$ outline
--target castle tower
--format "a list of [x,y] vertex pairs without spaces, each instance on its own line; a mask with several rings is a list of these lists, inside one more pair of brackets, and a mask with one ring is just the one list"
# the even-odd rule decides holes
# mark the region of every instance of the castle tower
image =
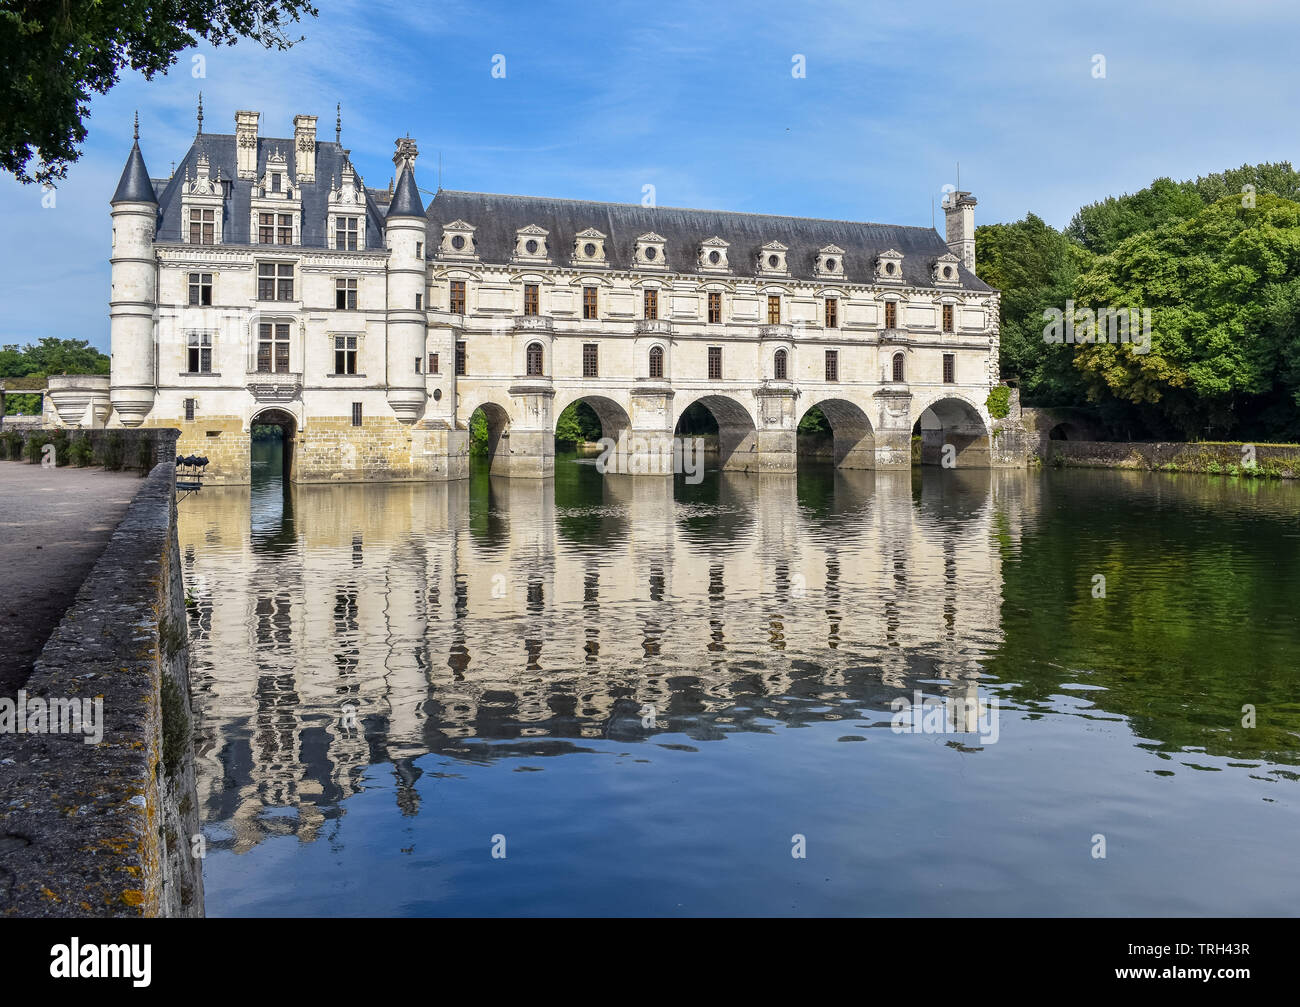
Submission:
[[153,246],[158,213],[157,199],[140,150],[137,119],[134,143],[110,205],[113,230],[111,260],[110,330],[112,362],[109,398],[120,422],[126,427],[138,426],[151,411],[156,393],[154,359],[154,318],[156,307],[156,266]]
[[427,321],[424,300],[426,277],[424,250],[427,220],[410,165],[403,167],[385,218],[384,227],[389,250],[388,273],[387,333],[388,401],[400,421],[407,424],[414,423],[425,412],[426,386],[421,364],[425,352]]
[[975,255],[975,238],[974,211],[977,201],[968,191],[954,191],[949,194],[943,205],[946,229],[946,243],[950,251],[958,256],[964,266],[974,274],[976,268]]

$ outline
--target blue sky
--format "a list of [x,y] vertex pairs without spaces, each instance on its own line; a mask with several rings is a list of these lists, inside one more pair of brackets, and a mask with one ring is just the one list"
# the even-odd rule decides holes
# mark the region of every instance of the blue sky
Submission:
[[[250,45],[185,52],[169,75],[147,82],[134,73],[94,103],[83,155],[46,209],[39,189],[0,174],[0,215],[11,238],[0,246],[8,309],[0,320],[0,343],[25,343],[45,335],[84,338],[108,350],[109,201],[131,143],[132,111],[140,111],[142,149],[152,175],[165,177],[193,138],[196,93],[204,91],[205,131],[232,133],[236,108],[258,109],[263,136],[291,136],[294,113],[318,114],[320,136],[332,140],[335,102],[343,104],[343,139],[368,186],[387,185],[395,137],[408,133],[420,144],[420,187],[434,189],[441,150],[444,187],[639,203],[644,185],[654,184],[658,204],[927,225],[945,184],[961,183],[978,197],[977,223],[1016,220],[1031,211],[1062,227],[1081,203],[1140,188],[1161,175],[1183,178],[1259,161],[1296,160],[1300,76],[1293,48],[1300,12],[1292,3],[1223,2],[979,3],[772,2],[408,3],[317,0],[322,15],[299,26],[307,40],[286,53]],[[505,78],[491,76],[495,55],[505,56]],[[795,54],[805,57],[806,77],[791,74]],[[1105,56],[1105,78],[1093,76],[1097,54]],[[202,79],[193,74],[196,52],[206,61]]]

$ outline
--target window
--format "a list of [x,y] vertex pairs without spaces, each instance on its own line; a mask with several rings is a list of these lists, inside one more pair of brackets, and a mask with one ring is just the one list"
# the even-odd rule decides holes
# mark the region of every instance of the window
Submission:
[[428,353],[428,374],[439,374],[439,354],[435,352]]
[[720,292],[708,292],[708,322],[715,324],[722,322],[722,296]]
[[905,358],[903,353],[899,352],[894,355],[892,361],[892,379],[896,382],[902,382],[905,380],[904,373],[904,364]]
[[357,279],[336,279],[336,310],[356,310],[358,305],[357,290]]
[[259,243],[266,244],[270,244],[274,243],[274,221],[275,215],[271,213],[259,213]]
[[273,300],[286,301],[293,301],[294,267],[292,263],[258,263],[258,299],[265,301]]
[[202,332],[189,332],[188,337],[187,372],[194,374],[201,373],[206,374],[211,373],[212,351],[212,337],[210,333]]
[[825,328],[838,328],[838,300],[835,298],[827,298],[825,302]]
[[466,345],[463,341],[456,342],[455,353],[455,374],[463,377],[466,373],[467,362]]
[[829,349],[825,351],[825,380],[828,382],[834,382],[838,381],[838,351]]
[[281,175],[278,173],[273,173],[271,177],[272,185],[271,191],[277,193],[281,191]]
[[453,313],[463,314],[466,310],[466,290],[465,281],[461,280],[450,280],[449,311]]
[[721,380],[722,376],[722,347],[712,346],[708,348],[708,378],[711,380]]
[[778,349],[774,356],[774,378],[777,380],[787,380],[788,371],[787,366],[788,355],[786,350]]
[[539,376],[543,374],[543,349],[541,343],[533,342],[528,345],[526,349],[526,376]]
[[357,359],[358,339],[357,335],[336,335],[334,340],[335,350],[335,358],[334,373],[341,375],[357,374]]
[[354,216],[337,216],[336,221],[336,250],[358,250],[358,244],[359,218]]
[[362,403],[355,401],[352,405],[352,414],[351,421],[353,427],[360,427],[363,425],[362,420]]
[[955,383],[955,354],[943,354],[943,383]]
[[259,328],[259,337],[257,359],[257,371],[261,373],[289,372],[289,323],[260,323]]
[[184,400],[185,420],[191,422],[195,419],[196,401],[194,398],[187,398]]
[[416,310],[421,310],[423,305],[423,294],[418,292],[415,296],[415,306]]
[[583,377],[598,377],[598,348],[597,344],[583,344],[582,357]]
[[950,304],[944,304],[942,308],[942,332],[954,332],[954,306]]
[[664,375],[664,352],[661,346],[653,346],[649,352],[649,377],[662,379]]
[[523,312],[525,316],[535,316],[539,314],[539,286],[536,284],[525,284],[524,289],[524,293]]
[[583,319],[594,319],[598,318],[597,287],[583,287]]
[[779,295],[768,295],[768,324],[779,324],[781,319],[781,307]]
[[188,273],[188,304],[192,306],[211,306],[213,302],[212,298],[213,274],[209,273]]
[[196,244],[210,245],[214,244],[215,217],[215,210],[209,209],[191,208],[189,214],[189,243]]
[[897,312],[897,304],[893,301],[886,301],[884,307],[884,328],[888,329],[892,329],[896,328]]
[[658,318],[658,289],[646,289],[644,292],[644,318],[648,320],[653,320]]
[[420,241],[417,241],[416,246],[416,254],[417,258],[423,258],[423,247],[424,243]]
[[277,214],[276,237],[277,243],[288,245],[293,243],[292,214]]
[[423,361],[422,357],[418,356],[414,358],[414,371],[418,374],[422,373],[422,369]]

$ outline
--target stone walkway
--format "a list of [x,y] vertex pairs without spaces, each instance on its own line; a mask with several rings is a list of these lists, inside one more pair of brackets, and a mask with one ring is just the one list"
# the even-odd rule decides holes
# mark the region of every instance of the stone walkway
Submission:
[[105,547],[108,540],[143,482],[138,473],[110,472],[99,469],[55,468],[5,460],[0,461],[0,696],[13,697],[30,674],[33,663]]

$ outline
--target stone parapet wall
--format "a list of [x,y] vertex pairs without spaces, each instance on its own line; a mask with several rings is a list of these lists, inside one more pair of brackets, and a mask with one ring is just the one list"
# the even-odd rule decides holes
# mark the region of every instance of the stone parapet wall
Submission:
[[193,759],[185,598],[177,537],[174,463],[155,466],[39,658],[24,689],[28,700],[102,699],[102,740],[87,745],[83,733],[0,733],[0,914],[24,917],[202,916],[203,908],[202,861],[193,855],[200,822]]
[[171,427],[146,428],[70,429],[62,427],[36,426],[10,427],[6,425],[3,437],[11,430],[23,437],[22,457],[26,458],[26,442],[35,436],[47,441],[55,437],[66,438],[68,443],[83,438],[89,441],[93,452],[89,465],[140,471],[142,475],[149,473],[157,464],[174,462],[179,432]]

